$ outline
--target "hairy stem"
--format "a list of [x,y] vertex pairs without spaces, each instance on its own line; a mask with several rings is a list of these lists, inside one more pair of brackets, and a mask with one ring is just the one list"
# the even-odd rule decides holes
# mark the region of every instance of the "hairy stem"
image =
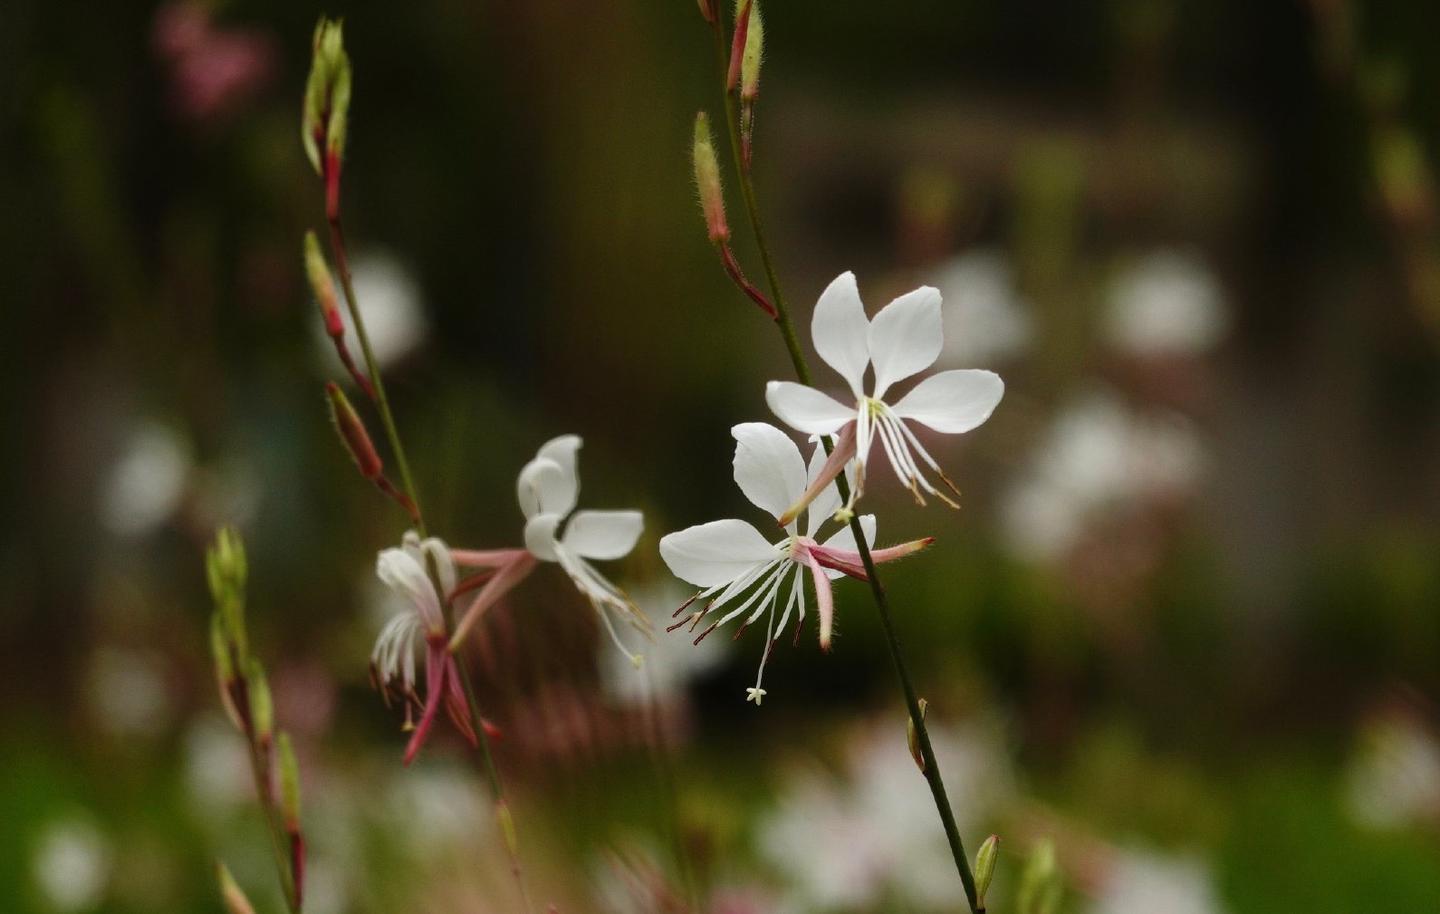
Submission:
[[[858,518],[853,515],[849,522],[886,637],[887,646],[901,686],[925,764],[923,774],[929,786],[972,912],[979,913],[975,880],[958,830],[920,706],[919,698],[905,662],[886,595]],[[775,320],[781,332],[798,380],[807,385],[811,384],[810,372],[796,333],[764,233],[751,178],[742,149],[734,93],[723,91],[729,137],[738,183],[777,314]],[[717,10],[714,32],[723,81],[728,65],[722,13]],[[835,481],[843,503],[848,502],[850,490],[842,473]],[[833,446],[830,439],[821,438],[828,454]]]

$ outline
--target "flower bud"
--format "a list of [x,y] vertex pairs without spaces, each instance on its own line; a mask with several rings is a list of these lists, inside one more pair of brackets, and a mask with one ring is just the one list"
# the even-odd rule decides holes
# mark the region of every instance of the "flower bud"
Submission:
[[974,872],[978,903],[982,911],[985,906],[985,897],[992,880],[999,848],[1000,840],[999,835],[991,834],[982,844],[976,854]]
[[1028,861],[1022,875],[1017,897],[1016,914],[1056,914],[1063,892],[1060,874],[1057,866],[1053,842],[1047,839],[1037,844]]
[[[314,35],[312,63],[305,91],[302,119],[302,140],[307,155],[316,173],[324,176],[327,170],[342,159],[347,124],[351,85],[351,68],[343,43],[342,23],[322,17],[317,24]],[[325,152],[322,160],[321,146]]]
[[694,175],[707,228],[709,240],[715,244],[729,239],[719,167],[708,119],[706,112],[699,112],[696,119],[693,152]]
[[736,0],[735,24],[733,30],[731,51],[726,80],[726,91],[735,89],[739,83],[741,67],[747,41],[754,0]]
[[243,614],[247,567],[243,541],[233,528],[226,527],[217,532],[216,541],[207,552],[206,559],[207,580],[219,617],[219,627],[226,643],[232,645],[242,658],[248,650]]
[[332,420],[344,445],[364,478],[371,481],[378,481],[381,477],[383,464],[361,419],[341,389],[331,381],[326,387]]
[[217,879],[223,903],[227,914],[255,914],[255,910],[244,893],[223,863],[217,863]]
[[[910,753],[921,774],[927,769],[919,743],[916,727],[913,717],[907,717],[907,741]],[[922,721],[924,720],[929,702],[922,697],[918,702]]]
[[293,834],[298,833],[300,816],[300,784],[298,766],[288,732],[281,731],[277,736],[276,742],[278,755],[282,808],[282,813],[287,831]]
[[339,344],[344,335],[344,324],[338,305],[336,290],[330,271],[315,234],[307,231],[304,243],[304,259],[306,272],[312,292],[320,308],[324,321],[327,334]]
[[497,804],[495,813],[507,850],[512,857],[518,853],[518,838],[513,817],[507,802],[502,799]]
[[248,667],[246,679],[248,702],[253,735],[261,745],[269,745],[273,737],[273,702],[267,679],[260,663],[252,659]]
[[750,0],[748,22],[740,67],[740,92],[742,100],[753,102],[758,96],[760,72],[763,53],[763,24],[759,0]]

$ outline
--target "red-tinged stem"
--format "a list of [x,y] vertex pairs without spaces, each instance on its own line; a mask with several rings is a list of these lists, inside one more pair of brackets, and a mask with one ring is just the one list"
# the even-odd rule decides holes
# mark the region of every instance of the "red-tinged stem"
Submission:
[[[933,750],[918,695],[905,662],[885,591],[879,577],[858,518],[852,515],[849,522],[884,632],[891,659],[901,686],[925,764],[923,773],[928,783],[971,911],[980,914],[976,885]],[[750,173],[745,163],[737,121],[734,95],[727,87],[724,96],[731,149],[745,206],[776,309],[776,321],[786,344],[798,381],[811,385],[810,372],[791,319],[764,233]],[[723,15],[718,12],[712,29],[723,79],[728,78]],[[849,501],[849,487],[842,473],[834,481],[844,503]],[[828,455],[834,445],[828,438],[821,438]]]
[[723,266],[730,277],[743,293],[753,301],[772,319],[777,318],[777,311],[775,307],[745,276],[727,243],[723,241],[717,245]]

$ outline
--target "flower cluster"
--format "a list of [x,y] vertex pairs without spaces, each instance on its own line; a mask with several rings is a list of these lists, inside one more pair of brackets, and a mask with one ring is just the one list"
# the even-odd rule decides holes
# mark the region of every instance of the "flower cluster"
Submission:
[[[925,492],[954,507],[958,504],[922,474],[916,456],[958,497],[958,491],[906,422],[914,422],[943,433],[964,433],[985,422],[1002,397],[1004,384],[992,371],[948,370],[925,378],[891,406],[884,399],[892,386],[933,365],[943,346],[939,291],[925,286],[896,299],[870,319],[866,317],[853,274],[846,271],[820,295],[812,320],[812,336],[817,353],[846,380],[856,402],[850,407],[807,385],[775,381],[767,386],[767,401],[779,419],[816,441],[808,465],[795,443],[780,429],[762,422],[735,425],[734,481],[751,502],[774,517],[783,536],[776,541],[741,519],[714,521],[664,536],[659,544],[662,557],[676,576],[702,589],[674,613],[678,617],[699,601],[700,608],[670,627],[695,631],[712,613],[719,616],[695,637],[696,643],[725,623],[744,617],[738,634],[765,616],[767,636],[754,687],[747,688],[747,699],[759,705],[767,691],[762,687],[764,668],[775,643],[794,615],[797,641],[806,612],[805,573],[813,582],[820,648],[830,650],[834,623],[832,581],[842,576],[868,579],[867,562],[877,564],[911,555],[933,542],[930,537],[875,550],[876,519],[873,514],[855,518],[852,509],[864,490],[867,459],[877,439],[897,476],[923,506]],[[817,537],[832,518],[841,527],[821,541]],[[871,393],[865,393],[865,374],[873,368]],[[856,541],[857,529],[865,538],[864,554]]]
[[[385,694],[398,696],[410,711],[421,710],[405,755],[407,763],[419,753],[442,703],[459,731],[473,744],[476,740],[455,655],[468,634],[493,606],[544,561],[558,564],[598,614],[616,644],[638,668],[643,658],[624,647],[610,616],[617,615],[648,637],[649,621],[626,595],[591,565],[591,561],[620,559],[632,550],[644,526],[641,514],[635,511],[575,511],[579,489],[577,454],[582,442],[578,436],[566,435],[547,442],[519,474],[517,493],[525,523],[522,548],[483,550],[451,549],[437,537],[423,539],[413,531],[407,533],[400,547],[383,550],[377,558],[377,575],[400,599],[405,608],[382,627],[371,656],[374,678]],[[425,696],[416,693],[416,658],[424,641]],[[470,600],[452,628],[447,617],[450,606],[463,595]]]

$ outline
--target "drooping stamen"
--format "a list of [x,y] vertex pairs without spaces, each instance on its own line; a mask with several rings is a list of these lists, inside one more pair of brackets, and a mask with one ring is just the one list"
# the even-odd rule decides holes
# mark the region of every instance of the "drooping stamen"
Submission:
[[414,731],[405,751],[403,762],[407,766],[412,763],[426,740],[434,722],[436,715],[445,695],[449,666],[446,662],[445,642],[443,636],[427,638],[427,691],[425,707],[420,720]]
[[827,459],[818,472],[816,476],[795,504],[791,505],[777,520],[782,527],[788,527],[805,508],[827,488],[840,474],[848,462],[856,456],[857,434],[855,421],[846,424],[835,442]]
[[513,563],[528,552],[523,549],[510,548],[494,550],[474,550],[452,549],[450,554],[456,565],[461,566],[481,568],[500,568]]

